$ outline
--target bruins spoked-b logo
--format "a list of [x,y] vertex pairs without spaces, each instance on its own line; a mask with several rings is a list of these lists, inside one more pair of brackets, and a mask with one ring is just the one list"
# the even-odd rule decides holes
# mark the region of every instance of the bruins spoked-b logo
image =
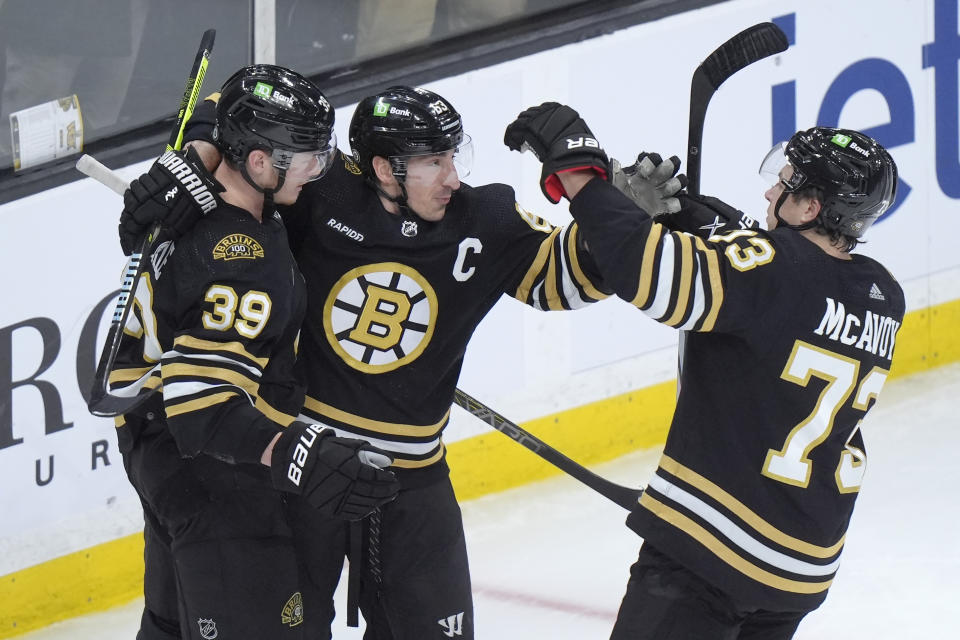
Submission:
[[264,257],[264,251],[262,245],[254,239],[244,234],[230,234],[219,241],[214,248],[212,254],[214,259],[222,259],[226,261],[237,259],[255,259]]
[[414,361],[428,345],[434,329],[437,311],[437,300],[433,288],[416,270],[398,263],[378,263],[361,267],[348,272],[333,286],[324,306],[324,316],[327,338],[333,349],[349,366],[366,373],[384,373]]

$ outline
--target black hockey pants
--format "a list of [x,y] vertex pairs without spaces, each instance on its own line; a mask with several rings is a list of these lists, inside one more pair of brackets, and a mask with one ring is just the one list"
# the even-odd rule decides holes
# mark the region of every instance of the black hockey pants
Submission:
[[[364,519],[363,563],[360,580],[359,606],[366,624],[364,640],[470,640],[474,637],[472,596],[461,513],[448,477],[444,476],[441,480],[424,487],[401,490],[396,500],[382,507],[379,519],[379,535],[370,536],[370,518]],[[334,616],[333,596],[349,550],[349,524],[324,517],[304,503],[290,519],[307,575],[303,579],[304,604],[310,614],[307,621],[307,638],[329,638],[329,622]],[[328,621],[324,628],[316,628],[324,619]]]
[[792,638],[801,620],[807,612],[790,611],[784,612],[740,608],[729,596],[645,543],[641,548],[637,562],[632,566],[626,592],[610,640],[688,640],[692,638],[708,638],[712,640],[788,640]]
[[145,505],[145,543],[145,609],[138,639],[175,638],[169,617],[175,608],[169,600],[174,596],[181,637],[201,640],[274,639],[300,640],[303,636],[305,615],[299,585],[299,569],[281,495],[270,487],[269,471],[256,465],[231,465],[203,456],[187,460],[182,459],[170,434],[159,421],[143,421],[151,424],[122,426],[117,432],[129,477]]

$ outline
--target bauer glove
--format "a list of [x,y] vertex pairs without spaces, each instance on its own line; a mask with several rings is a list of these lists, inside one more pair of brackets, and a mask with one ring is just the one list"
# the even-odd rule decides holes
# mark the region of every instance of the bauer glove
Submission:
[[306,501],[325,515],[348,520],[359,520],[396,497],[400,485],[392,471],[382,469],[392,463],[392,459],[382,451],[361,440],[334,436],[333,430],[320,425],[294,421],[283,432],[274,447],[271,463],[271,473],[273,484],[277,489],[301,495]]
[[678,212],[657,216],[655,221],[674,231],[686,232],[706,239],[714,235],[720,235],[743,229],[754,229],[759,227],[759,222],[713,196],[697,196],[681,193],[677,196],[681,207]]
[[504,142],[511,150],[520,151],[531,150],[543,164],[540,184],[544,194],[552,203],[557,203],[566,193],[556,174],[580,169],[592,169],[606,180],[609,172],[609,159],[584,121],[573,108],[554,102],[548,102],[524,111],[505,129]]
[[675,155],[664,161],[659,154],[641,152],[633,165],[621,168],[620,163],[615,159],[611,159],[611,183],[652,217],[662,214],[678,213],[681,207],[676,194],[686,186],[687,180],[685,175],[679,174],[680,160]]
[[124,206],[119,223],[119,236],[124,255],[130,255],[154,223],[160,222],[170,238],[175,239],[194,226],[200,217],[216,208],[220,202],[218,194],[223,189],[206,170],[195,151],[188,149],[186,153],[178,151],[168,151],[155,161],[148,171],[132,182],[124,195]]

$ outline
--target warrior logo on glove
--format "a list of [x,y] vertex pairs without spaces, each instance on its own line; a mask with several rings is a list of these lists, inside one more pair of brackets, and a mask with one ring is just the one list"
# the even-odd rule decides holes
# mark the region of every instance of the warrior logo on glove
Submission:
[[[158,159],[157,163],[167,169],[170,173],[191,196],[205,214],[217,208],[218,202],[207,186],[197,175],[181,155],[173,151],[167,151]],[[165,200],[169,200],[176,195],[177,186],[167,193]]]

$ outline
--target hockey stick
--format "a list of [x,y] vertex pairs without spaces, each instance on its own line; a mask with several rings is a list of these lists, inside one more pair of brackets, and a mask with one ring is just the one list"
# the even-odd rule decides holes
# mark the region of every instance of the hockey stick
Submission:
[[481,402],[458,388],[455,392],[454,400],[456,404],[561,470],[627,510],[632,510],[642,494],[642,489],[635,489],[614,483],[592,472],[544,442],[515,423],[499,414]]
[[[109,329],[105,345],[98,363],[88,408],[93,415],[109,417],[116,416],[132,409],[150,395],[145,393],[129,398],[109,394],[109,376],[116,359],[123,334],[123,329],[132,307],[135,290],[145,267],[144,257],[149,255],[160,229],[159,223],[152,227],[138,248],[130,256],[125,268],[119,297]],[[166,150],[178,150],[182,147],[183,130],[196,104],[209,61],[216,33],[215,29],[209,29],[203,33],[197,53],[187,81]],[[76,166],[81,171],[92,166],[82,156]],[[114,182],[110,186],[116,191],[119,185]]]
[[[786,36],[780,28],[770,21],[754,25],[742,31],[726,41],[705,58],[692,75],[690,96],[686,174],[688,180],[687,191],[692,195],[700,195],[702,143],[706,112],[711,99],[723,82],[744,68],[756,62],[786,50],[789,44]],[[681,331],[678,344],[678,395],[680,390],[680,376],[682,370],[686,339],[686,333]]]
[[703,132],[706,112],[712,96],[726,80],[744,68],[756,62],[786,50],[789,46],[787,38],[783,31],[773,23],[767,22],[754,25],[733,36],[710,54],[697,68],[692,76],[689,113],[687,167],[688,192],[698,196],[700,191],[701,157]]
[[[458,388],[455,392],[454,403],[542,458],[624,508],[629,510],[633,508],[642,493],[641,489],[634,489],[614,483],[592,472],[476,399]],[[77,162],[77,168],[85,174],[118,193],[122,195],[127,187],[122,177],[90,156],[86,156]]]

